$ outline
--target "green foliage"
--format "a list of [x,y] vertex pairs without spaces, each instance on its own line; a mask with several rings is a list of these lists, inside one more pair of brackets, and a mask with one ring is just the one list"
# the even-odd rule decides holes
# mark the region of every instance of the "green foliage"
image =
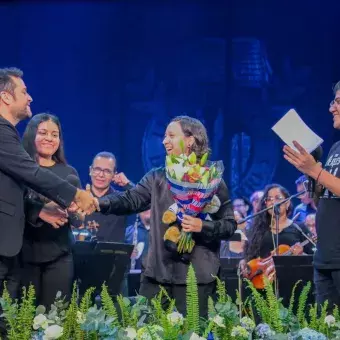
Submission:
[[333,311],[333,315],[337,323],[338,321],[339,323],[340,319],[339,306],[337,305],[335,305]]
[[318,313],[318,306],[316,302],[315,304],[310,306],[309,313],[309,320],[310,318],[309,324],[309,328],[316,330],[318,330],[319,326]]
[[[91,306],[92,304],[92,296],[95,290],[95,288],[94,287],[90,287],[85,291],[84,295],[81,300],[78,312],[83,317],[87,312]],[[87,336],[83,330],[82,330],[78,320],[78,314],[77,317],[77,321],[78,325],[75,332],[75,339],[78,340],[83,340],[87,339]]]
[[33,331],[32,327],[33,321],[35,314],[35,291],[32,285],[29,286],[28,290],[23,286],[22,292],[22,296],[20,305],[17,301],[12,301],[5,284],[4,286],[3,294],[0,300],[3,311],[3,315],[5,319],[8,326],[8,334],[7,336],[9,340],[31,340]]
[[1,296],[0,302],[3,312],[3,316],[5,319],[7,325],[7,329],[8,335],[7,333],[8,340],[19,340],[20,338],[19,339],[20,334],[18,333],[16,315],[17,317],[18,310],[18,306],[17,301],[13,301],[13,300],[10,296],[6,286],[6,283],[4,283],[4,287],[2,297]]
[[124,297],[121,295],[120,294],[117,298],[117,301],[120,309],[121,321],[121,325],[124,329],[125,328],[132,325],[133,323],[130,318],[129,305],[130,307],[130,301],[128,298]]
[[[88,313],[87,311],[85,322],[81,325],[81,329],[85,332],[86,335],[89,340],[104,339],[113,339],[118,338],[114,336],[118,334],[118,327],[112,327],[113,322],[113,318],[108,316],[103,309],[98,309],[96,305],[89,308]],[[71,336],[68,340],[72,340]]]
[[222,303],[226,303],[228,300],[228,298],[225,286],[225,282],[223,280],[223,282],[217,277],[215,277],[216,281],[218,302],[224,304]]
[[30,340],[32,333],[32,325],[35,314],[35,290],[33,285],[29,285],[28,291],[24,286],[23,289],[22,299],[19,308],[17,316],[18,330],[20,335],[20,339],[25,340]]
[[300,280],[298,281],[297,281],[293,287],[291,294],[288,310],[289,311],[289,315],[293,315],[294,310],[292,309],[294,309],[295,299],[295,293],[298,286],[302,281]]
[[303,328],[307,326],[308,324],[305,317],[306,307],[306,305],[308,297],[311,287],[311,282],[308,282],[303,288],[298,301],[297,316],[300,327],[301,328]]
[[[216,285],[217,301],[215,305],[212,299],[208,299],[208,308],[209,322],[203,334],[206,336],[211,330],[215,337],[222,340],[226,339],[230,339],[233,326],[237,324],[238,316],[238,310],[236,304],[233,303],[231,299],[227,294],[224,282],[217,277],[213,277],[216,279]],[[216,318],[218,318],[220,322],[216,323]],[[218,324],[222,323],[223,327]]]
[[[160,291],[155,298],[151,299],[151,303],[153,307],[153,314],[155,317],[153,321],[155,325],[160,325],[163,329],[163,333],[164,339],[171,340],[176,340],[178,337],[179,329],[178,325],[174,325],[167,316],[175,311],[175,300],[171,299],[164,287],[160,286]],[[168,306],[166,310],[163,309],[163,303],[164,301],[168,303]]]
[[325,334],[327,333],[327,329],[328,327],[326,323],[324,321],[327,315],[328,305],[328,301],[326,300],[321,307],[321,311],[319,319],[319,326],[317,330],[318,331]]
[[187,285],[186,297],[187,313],[187,324],[189,329],[194,331],[195,333],[199,334],[199,309],[198,290],[196,277],[194,269],[191,263],[188,269],[188,271],[186,283]]
[[[262,321],[264,323],[268,324],[274,332],[280,333],[284,331],[285,326],[288,327],[288,310],[284,309],[279,298],[278,300],[274,291],[273,284],[269,282],[268,278],[264,277],[264,282],[265,284],[263,294],[258,291],[249,280],[244,280],[248,283],[248,287],[252,292],[252,301],[256,310]],[[285,320],[286,322],[282,321]]]
[[209,296],[208,301],[208,315],[211,315],[216,313],[216,312],[213,299],[211,299],[213,298]]
[[104,310],[109,317],[113,318],[113,324],[116,326],[120,325],[119,324],[119,320],[117,310],[111,297],[108,291],[108,289],[105,283],[102,285],[101,296],[101,302]]
[[[23,289],[20,303],[16,300],[12,300],[5,286],[0,302],[3,309],[3,314],[8,326],[7,340],[21,340],[42,339],[47,325],[59,325],[63,330],[63,335],[58,339],[67,340],[131,340],[131,332],[137,334],[137,340],[146,339],[185,340],[190,338],[194,333],[206,339],[212,331],[215,340],[243,339],[247,336],[251,339],[259,339],[254,329],[255,325],[247,318],[240,319],[237,306],[226,292],[225,285],[220,279],[216,277],[217,299],[216,304],[210,296],[208,300],[209,319],[199,319],[197,283],[193,266],[189,265],[187,280],[187,318],[176,312],[175,300],[171,299],[167,291],[162,286],[156,297],[150,300],[151,306],[145,297],[137,296],[134,304],[128,299],[121,296],[117,296],[118,311],[108,292],[107,287],[103,285],[101,294],[103,303],[100,309],[92,303],[93,288],[87,289],[78,307],[77,300],[76,285],[74,285],[70,303],[65,303],[59,291],[48,314],[44,306],[35,307],[35,292],[32,286]],[[310,283],[303,288],[298,301],[297,316],[294,315],[294,306],[296,291],[299,282],[294,286],[288,308],[284,308],[280,299],[276,298],[272,284],[266,279],[264,292],[259,293],[248,280],[248,286],[252,293],[252,298],[245,301],[243,307],[254,321],[253,307],[261,319],[262,335],[265,328],[268,335],[260,339],[325,339],[340,339],[339,307],[335,306],[333,312],[334,320],[331,315],[327,315],[328,305],[327,300],[322,306],[312,305],[306,311],[306,301],[311,287]],[[33,320],[35,315],[40,317]]]
[[254,305],[255,309],[259,315],[263,323],[265,323],[269,325],[271,325],[271,316],[269,311],[267,307],[267,304],[265,299],[249,280],[245,279],[245,281],[247,284],[252,293],[252,301],[251,301]]
[[77,316],[78,307],[77,302],[77,288],[76,283],[74,283],[73,288],[71,299],[69,306],[66,312],[65,323],[64,321],[63,328],[63,334],[61,338],[61,340],[68,340],[73,339],[76,335],[78,331]]
[[273,284],[269,282],[268,277],[264,276],[266,299],[268,310],[270,314],[271,318],[271,322],[270,325],[274,331],[279,333],[283,332],[283,328],[282,321],[280,317],[280,314],[281,304],[279,299],[277,299],[276,295],[273,288]]

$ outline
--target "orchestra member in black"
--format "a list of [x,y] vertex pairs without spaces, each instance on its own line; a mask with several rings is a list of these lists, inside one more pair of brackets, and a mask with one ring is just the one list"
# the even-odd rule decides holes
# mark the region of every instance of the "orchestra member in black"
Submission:
[[[264,259],[270,256],[276,248],[276,236],[277,232],[276,227],[275,217],[273,213],[273,209],[268,210],[268,211],[258,215],[253,218],[251,227],[248,235],[248,239],[245,243],[244,252],[244,259],[240,261],[240,266],[242,273],[246,278],[249,274],[247,264],[251,260],[259,257]],[[303,234],[297,229],[299,228],[289,217],[292,211],[292,206],[290,200],[280,205],[279,227],[278,228],[279,235],[278,236],[279,245],[287,245],[291,247],[291,251],[290,255],[300,255],[304,253],[313,253],[312,245],[308,244],[303,248],[300,243],[306,240]],[[281,202],[290,196],[288,190],[277,184],[270,184],[265,188],[263,197],[262,197],[259,210],[267,208],[277,203]]]
[[[185,313],[186,280],[189,264],[183,261],[165,248],[163,239],[167,226],[161,222],[163,214],[174,202],[171,192],[167,189],[167,181],[164,167],[152,170],[144,176],[140,182],[133,188],[120,195],[111,195],[99,199],[101,211],[107,214],[129,214],[145,210],[151,205],[151,213],[149,243],[149,249],[145,258],[139,294],[151,299],[159,292],[161,284],[167,290],[170,296],[175,299],[177,308],[181,313]],[[190,256],[190,260],[193,265],[197,277],[199,297],[199,306],[201,315],[207,315],[207,300],[215,291],[215,280],[213,276],[217,275],[220,267],[219,254],[221,240],[228,239],[236,231],[236,224],[226,184],[222,180],[216,194],[221,202],[221,207],[215,214],[211,214],[212,221],[202,220],[198,218],[185,215],[182,225],[183,231],[192,232],[196,244]],[[183,140],[185,153],[195,152],[199,159],[209,150],[206,129],[199,120],[186,116],[181,116],[173,119],[166,128],[163,143],[167,153],[177,155],[182,153],[179,141]]]
[[[113,153],[105,151],[101,151],[95,156],[89,169],[89,173],[91,180],[91,191],[94,197],[98,198],[116,193],[132,188],[134,185],[126,176],[123,172],[117,172],[117,160]],[[96,210],[95,212],[85,217],[84,228],[88,230],[91,239],[95,239],[102,242],[124,242],[125,234],[125,230],[127,226],[127,216],[117,216],[113,214],[106,215]]]

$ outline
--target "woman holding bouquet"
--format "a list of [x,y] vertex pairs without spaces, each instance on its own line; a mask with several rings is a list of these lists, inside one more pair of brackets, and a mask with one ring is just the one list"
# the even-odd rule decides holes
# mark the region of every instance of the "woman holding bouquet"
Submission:
[[[188,262],[183,261],[183,256],[179,256],[166,248],[164,242],[164,236],[169,226],[162,222],[163,214],[175,203],[172,192],[170,190],[165,168],[158,168],[148,172],[137,185],[123,194],[107,196],[99,199],[101,210],[104,214],[114,214],[119,215],[135,213],[151,208],[151,215],[149,241],[149,250],[143,262],[143,269],[139,294],[151,298],[159,292],[159,284],[168,290],[169,296],[176,300],[177,308],[181,313],[185,313],[186,301],[186,279],[188,268]],[[195,244],[189,258],[195,270],[198,284],[200,315],[207,315],[207,297],[213,295],[215,288],[215,281],[214,277],[218,274],[220,265],[219,258],[220,241],[228,239],[236,231],[236,225],[227,187],[222,179],[215,193],[221,203],[218,211],[210,215],[210,220],[204,220],[200,218],[183,214],[181,226],[183,232],[191,233]],[[177,156],[183,154],[189,155],[194,152],[199,161],[209,150],[208,139],[205,127],[199,120],[186,116],[180,116],[173,119],[167,127],[163,143],[168,156]]]

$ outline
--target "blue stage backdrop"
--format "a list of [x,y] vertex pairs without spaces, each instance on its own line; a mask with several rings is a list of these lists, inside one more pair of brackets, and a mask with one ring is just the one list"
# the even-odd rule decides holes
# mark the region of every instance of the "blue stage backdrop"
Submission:
[[[78,169],[84,185],[88,180],[88,168],[94,155],[104,149],[117,155],[119,169],[134,181],[138,181],[147,170],[164,163],[164,151],[161,144],[167,122],[174,116],[185,113],[203,120],[209,131],[214,159],[222,159],[226,165],[225,178],[233,195],[246,195],[272,181],[279,182],[294,192],[294,180],[300,174],[282,159],[282,144],[271,130],[271,126],[289,109],[294,107],[308,124],[325,139],[324,146],[326,150],[337,136],[333,133],[331,116],[328,112],[328,103],[332,98],[331,87],[340,78],[339,51],[337,44],[336,27],[339,5],[335,2],[313,4],[309,1],[290,1],[280,5],[269,2],[264,8],[251,4],[241,6],[238,1],[227,1],[208,4],[160,4],[128,2],[27,2],[0,3],[3,34],[1,40],[0,66],[18,66],[24,70],[26,83],[34,100],[32,107],[34,113],[47,111],[60,116],[64,132],[66,153],[69,163]],[[23,131],[26,123],[21,123],[18,130]]]

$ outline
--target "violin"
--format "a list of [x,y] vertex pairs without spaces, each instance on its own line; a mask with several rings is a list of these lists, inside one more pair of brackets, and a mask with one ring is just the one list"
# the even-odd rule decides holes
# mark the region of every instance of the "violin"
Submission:
[[[247,277],[253,284],[255,288],[259,289],[263,289],[265,285],[264,282],[264,275],[268,278],[269,282],[273,282],[276,276],[275,265],[272,256],[276,255],[283,256],[288,256],[293,254],[294,245],[290,246],[285,244],[283,244],[272,250],[270,255],[266,258],[261,258],[259,257],[249,261],[247,265],[248,272]],[[311,241],[307,239],[300,244],[302,248]],[[311,240],[316,240],[316,236]]]

